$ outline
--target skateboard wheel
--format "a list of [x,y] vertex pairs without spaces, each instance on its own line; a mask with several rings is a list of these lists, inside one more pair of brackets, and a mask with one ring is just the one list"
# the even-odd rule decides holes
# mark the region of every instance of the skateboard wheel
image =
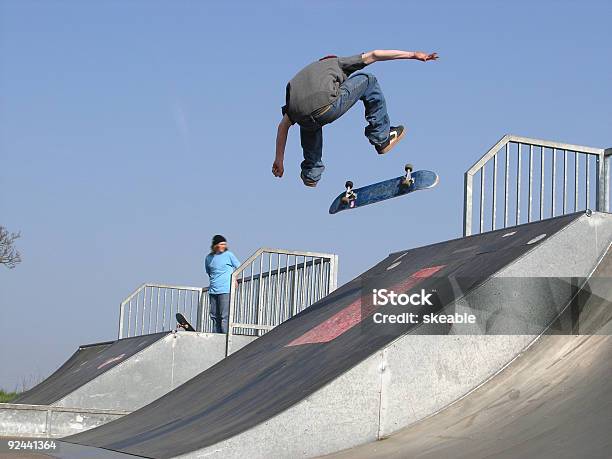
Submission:
[[410,172],[413,171],[413,165],[409,163],[408,162],[405,166],[405,170],[406,172]]
[[346,182],[345,185],[346,188],[353,188],[353,182],[349,180],[349,181]]

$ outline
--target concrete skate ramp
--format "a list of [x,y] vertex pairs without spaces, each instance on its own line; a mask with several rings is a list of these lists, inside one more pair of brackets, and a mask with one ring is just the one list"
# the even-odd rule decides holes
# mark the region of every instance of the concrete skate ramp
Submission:
[[[58,370],[49,378],[20,398],[18,403],[0,404],[0,436],[63,437],[97,427],[143,407],[179,386],[224,358],[226,346],[226,336],[222,334],[179,331],[144,336],[82,347]],[[257,338],[249,336],[237,336],[234,345],[237,349]],[[30,401],[39,402],[43,401],[52,403],[37,404]]]
[[19,396],[13,403],[22,404],[50,405],[63,398],[117,365],[164,337],[168,333],[158,333],[108,342],[81,346],[63,365],[50,376],[39,384]]
[[609,432],[612,421],[612,282],[612,253],[608,252],[584,291],[590,296],[581,303],[580,311],[568,311],[568,318],[573,321],[579,316],[580,326],[574,330],[575,335],[545,335],[499,374],[465,397],[437,414],[404,429],[382,440],[326,457],[337,459],[413,458],[426,459],[450,458],[461,459],[496,458],[502,459],[527,458],[557,459],[568,458],[608,458],[612,449],[612,437]]
[[[505,267],[516,266],[515,272],[506,269],[508,277],[523,272],[525,276],[554,275],[557,265],[571,265],[568,271],[584,277],[589,275],[612,238],[612,222],[607,216],[575,214],[513,228],[455,240],[394,254],[298,315],[163,397],[135,412],[109,424],[65,439],[69,442],[149,457],[164,458],[192,452],[223,457],[264,457],[272,452],[279,456],[311,456],[376,439],[382,433],[394,431],[410,423],[393,411],[393,403],[386,403],[373,381],[383,382],[392,376],[381,376],[381,364],[377,359],[382,351],[383,365],[386,353],[399,343],[402,362],[423,358],[418,347],[406,351],[406,335],[415,332],[413,325],[393,327],[392,332],[382,333],[369,318],[374,310],[361,302],[362,290],[373,283],[400,292],[427,290],[438,292],[438,307],[457,307],[456,283],[460,284],[462,295],[468,295]],[[474,360],[499,370],[536,337],[527,337],[494,342],[497,348],[491,350],[489,342],[470,342],[471,350],[480,345],[482,360],[466,354],[459,365],[468,366]],[[419,334],[436,336],[408,336],[420,340],[434,360],[445,357],[433,353],[442,337],[444,351],[452,351],[464,337],[440,336],[451,333],[451,327],[444,325],[419,330]],[[464,376],[467,386],[455,390],[460,391],[434,401],[442,408],[466,393],[492,374],[484,374],[473,380]],[[542,322],[535,336],[554,319],[559,311],[544,310],[536,304],[527,312]],[[323,418],[333,406],[345,409],[336,419]],[[375,407],[371,413],[359,409],[370,395]],[[309,439],[312,432],[342,441]],[[373,421],[385,417],[392,419],[384,429]],[[501,349],[507,353],[497,361],[490,354]],[[418,416],[434,413],[435,403]],[[567,245],[585,244],[581,252]],[[339,404],[331,396],[348,398]],[[555,285],[545,294],[555,296]],[[403,379],[390,386],[402,387]],[[429,310],[424,306],[419,312],[425,313]],[[493,317],[496,312],[484,311]]]

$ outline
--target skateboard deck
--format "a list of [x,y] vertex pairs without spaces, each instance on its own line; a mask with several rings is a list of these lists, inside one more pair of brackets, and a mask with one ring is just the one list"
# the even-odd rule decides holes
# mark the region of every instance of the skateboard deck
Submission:
[[332,214],[345,210],[353,209],[411,193],[417,191],[435,187],[439,181],[438,175],[434,172],[426,170],[413,171],[406,175],[358,188],[352,190],[352,182],[347,182],[347,191],[338,195],[329,208],[329,213]]
[[177,328],[182,328],[186,330],[187,331],[196,331],[181,313],[176,313],[176,319],[178,323]]

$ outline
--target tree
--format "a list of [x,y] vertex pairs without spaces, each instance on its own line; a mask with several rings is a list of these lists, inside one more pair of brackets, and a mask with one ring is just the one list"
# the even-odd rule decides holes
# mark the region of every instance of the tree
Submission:
[[20,233],[10,233],[7,229],[0,225],[0,265],[3,265],[10,269],[14,268],[18,264],[22,261],[19,251],[17,251],[14,245],[15,240],[21,236]]

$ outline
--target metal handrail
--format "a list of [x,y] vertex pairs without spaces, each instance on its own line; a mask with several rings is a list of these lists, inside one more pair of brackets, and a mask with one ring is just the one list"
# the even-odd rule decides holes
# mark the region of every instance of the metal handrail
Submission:
[[[300,312],[337,288],[337,270],[338,256],[333,254],[305,251],[296,251],[272,248],[261,248],[245,261],[232,275],[226,353],[231,353],[233,335],[240,334],[258,336],[270,330],[287,319]],[[264,269],[266,254],[267,256],[267,273]],[[281,261],[284,254],[284,268]],[[294,263],[289,263],[292,256]],[[242,331],[237,334],[236,329]]]
[[[173,313],[180,312],[185,316],[190,323],[201,323],[200,316],[208,287],[197,287],[173,285],[154,283],[143,283],[120,303],[119,325],[118,338],[120,339],[147,333],[154,333],[173,329]],[[189,296],[189,310],[187,310],[187,292],[191,292]],[[164,300],[161,311],[161,323],[160,319],[160,308],[162,296]],[[183,303],[181,308],[181,291],[183,295]],[[168,303],[168,292],[170,292],[170,302]],[[176,291],[176,304],[173,298]],[[136,306],[133,315],[132,306]],[[132,317],[134,322],[132,331]],[[140,332],[138,327],[140,318]],[[196,307],[194,316],[194,306]],[[155,315],[152,314],[155,309]]]
[[[464,207],[463,230],[465,236],[473,234],[474,176],[480,175],[478,208],[479,212],[479,232],[483,232],[488,225],[491,230],[503,228],[526,222],[545,219],[546,212],[552,217],[570,212],[568,191],[573,180],[573,211],[590,207],[593,200],[596,211],[609,211],[609,158],[612,154],[612,148],[607,149],[590,147],[506,134],[466,171],[464,178]],[[491,164],[492,186],[491,196],[487,195],[486,168]],[[498,175],[499,159],[503,154],[503,189],[499,190]],[[556,165],[562,153],[563,181],[558,185]],[[503,210],[503,225],[498,217],[497,201],[502,193]],[[591,194],[591,161],[594,157],[595,191]],[[584,188],[580,189],[580,163],[584,165]],[[512,169],[511,160],[513,146],[516,146],[516,169]],[[539,178],[534,173],[534,161],[539,158]],[[571,166],[569,160],[573,152],[573,177],[567,177]],[[528,161],[528,174],[524,174],[522,164],[524,159]],[[510,218],[510,209],[513,205],[515,209],[514,224]],[[578,203],[581,189],[584,199],[584,206]],[[562,201],[562,212],[557,212],[557,201]],[[486,213],[490,213],[490,226],[485,223]],[[490,209],[484,205],[489,197],[491,204]],[[539,209],[538,219],[533,216],[535,209]],[[510,196],[514,192],[514,202],[510,202]],[[515,177],[514,183],[510,183],[511,174]],[[527,182],[522,182],[523,175],[527,175]],[[526,201],[520,201],[525,193]],[[551,161],[546,162],[546,157],[550,157]],[[522,217],[521,210],[526,210]]]
[[[226,351],[231,347],[231,335],[242,334],[258,336],[268,331],[312,304],[324,295],[336,289],[337,285],[337,255],[306,251],[296,251],[272,248],[260,248],[253,254],[234,272],[230,289],[230,329]],[[198,331],[213,332],[213,323],[208,314],[209,302],[208,287],[197,287],[152,283],[143,283],[120,303],[118,339],[174,329],[174,314],[180,311]],[[287,293],[286,288],[284,298],[291,298],[294,304],[290,310],[279,306],[281,298],[271,298],[267,295],[269,287],[286,283],[297,278],[298,273],[310,282],[307,286],[300,282],[303,291]],[[263,268],[263,257],[267,254],[276,257],[276,266],[269,265],[269,271],[264,273],[262,269],[256,274],[253,267],[258,258]],[[244,294],[248,290],[252,296],[244,302]],[[316,279],[311,278],[314,272],[320,276]],[[285,263],[281,267],[280,258],[284,257]],[[250,268],[250,276],[243,276]],[[293,256],[293,263],[288,262]],[[234,317],[241,320],[233,321]]]

